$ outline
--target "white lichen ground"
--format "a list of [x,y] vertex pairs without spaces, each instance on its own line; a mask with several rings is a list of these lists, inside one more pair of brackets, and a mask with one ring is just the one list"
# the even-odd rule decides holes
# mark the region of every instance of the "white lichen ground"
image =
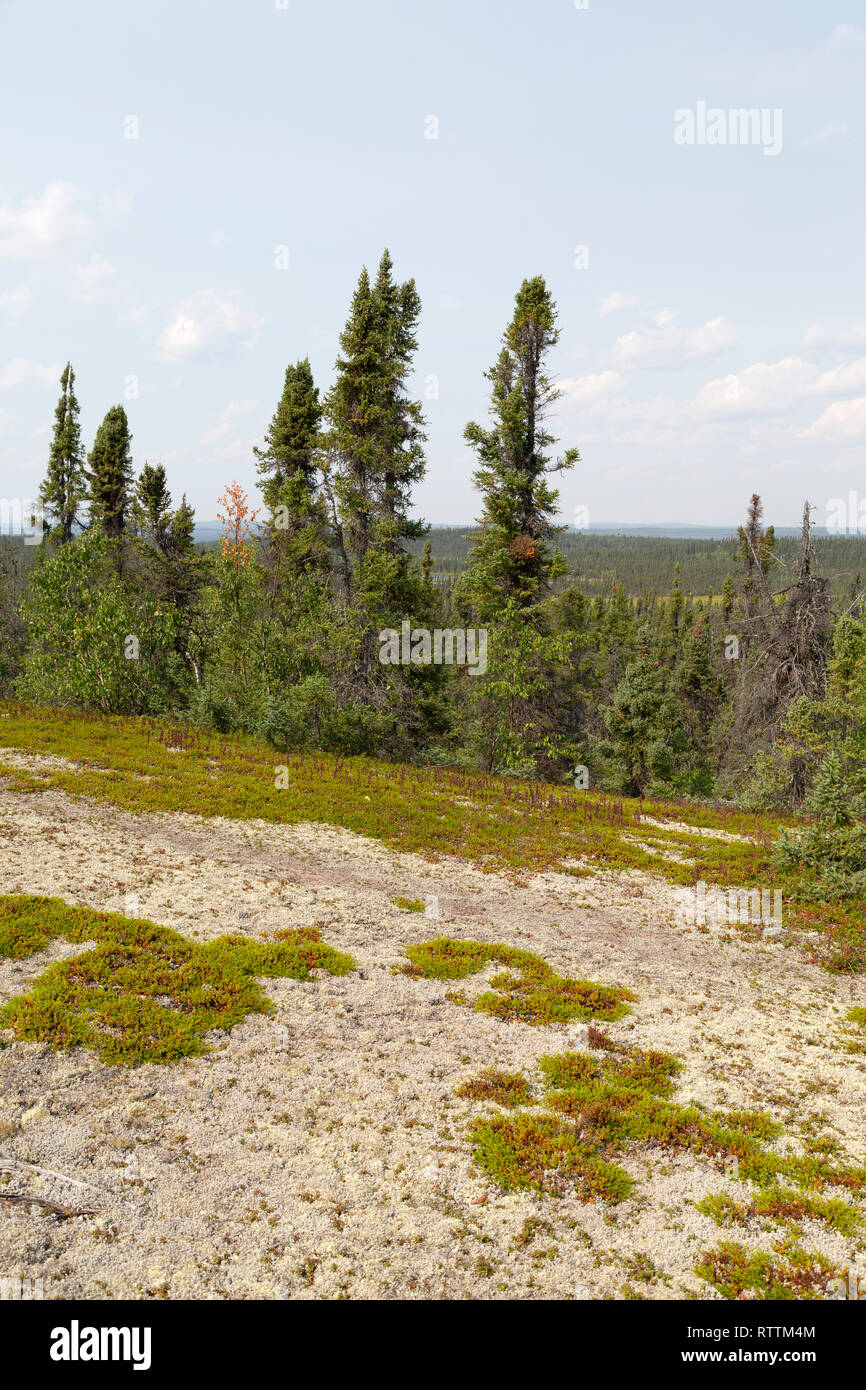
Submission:
[[[562,1197],[501,1193],[473,1164],[466,1127],[489,1107],[456,1098],[459,1083],[490,1065],[523,1070],[535,1081],[538,1056],[583,1045],[583,1029],[511,1025],[447,1001],[442,984],[393,973],[404,944],[442,934],[502,942],[536,951],[563,973],[628,986],[639,995],[630,1015],[607,1030],[620,1041],[675,1053],[685,1064],[677,1099],[715,1107],[762,1108],[784,1123],[793,1150],[806,1124],[837,1139],[848,1159],[865,1160],[864,1056],[844,1051],[844,1015],[866,999],[863,980],[831,976],[809,961],[802,942],[761,940],[747,930],[687,927],[676,921],[674,890],[648,875],[538,875],[521,886],[458,862],[432,864],[339,829],[200,819],[193,815],[134,815],[54,792],[19,794],[0,782],[0,891],[58,895],[71,903],[141,915],[201,941],[223,933],[319,924],[326,942],[353,955],[359,969],[343,978],[265,981],[277,1012],[252,1016],[228,1034],[214,1036],[212,1053],[171,1066],[108,1067],[84,1051],[63,1054],[4,1035],[0,1070],[0,1192],[27,1192],[96,1214],[68,1219],[0,1202],[0,1276],[42,1278],[45,1297],[292,1298],[622,1298],[629,1290],[651,1299],[717,1296],[691,1270],[701,1251],[727,1237],[770,1250],[779,1228],[718,1229],[692,1203],[722,1189],[745,1201],[752,1192],[702,1159],[647,1150],[622,1161],[638,1182],[635,1197],[613,1208]],[[57,943],[29,962],[0,962],[0,1001],[23,991],[45,963],[84,948]],[[808,1222],[803,1243],[840,1263],[864,1267],[864,1245]],[[389,899],[438,897],[440,918],[402,911]],[[527,1220],[546,1222],[529,1244],[517,1240]]]

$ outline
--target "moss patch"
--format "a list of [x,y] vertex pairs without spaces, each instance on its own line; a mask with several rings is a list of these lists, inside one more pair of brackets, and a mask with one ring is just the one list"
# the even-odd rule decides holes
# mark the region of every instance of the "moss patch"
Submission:
[[727,1299],[749,1298],[757,1300],[807,1300],[826,1299],[837,1280],[843,1277],[843,1272],[820,1255],[807,1252],[796,1245],[785,1242],[775,1245],[773,1255],[759,1250],[749,1253],[738,1243],[726,1242],[717,1248],[704,1252],[695,1270],[698,1275],[709,1282]]
[[724,1227],[746,1223],[754,1217],[796,1225],[807,1219],[817,1220],[845,1236],[855,1236],[863,1229],[864,1215],[850,1204],[839,1198],[817,1198],[775,1185],[762,1191],[752,1200],[746,1203],[738,1203],[727,1193],[710,1196],[695,1205],[697,1209]]
[[446,980],[461,980],[477,973],[493,962],[509,967],[491,980],[491,989],[474,999],[474,1008],[501,1018],[539,1025],[591,1019],[616,1020],[628,1011],[625,1001],[637,997],[621,986],[606,986],[584,980],[575,980],[560,976],[540,957],[531,952],[502,945],[440,937],[431,941],[407,947],[405,951],[409,963],[404,967],[405,973],[418,977]]
[[0,1027],[11,1028],[20,1039],[45,1042],[58,1049],[91,1047],[104,1062],[137,1065],[147,1061],[165,1063],[208,1051],[204,1035],[211,1029],[229,1030],[249,1014],[271,1012],[273,1007],[255,977],[284,977],[312,981],[314,969],[341,976],[355,967],[352,959],[322,942],[317,928],[277,932],[269,942],[236,935],[221,937],[205,944],[192,943],[173,931],[146,921],[69,906],[57,899],[16,895],[0,899],[0,956],[22,959],[59,937],[78,944],[94,942],[93,949],[50,967],[37,977],[29,993],[13,998],[0,1011]]
[[[822,959],[832,970],[866,970],[866,910],[861,902],[817,903],[801,899],[798,880],[773,868],[771,851],[781,823],[796,829],[796,821],[776,815],[752,815],[731,807],[671,801],[663,803],[608,796],[450,768],[395,765],[371,758],[301,753],[280,753],[242,736],[221,736],[158,719],[131,719],[63,709],[43,709],[8,703],[0,706],[0,745],[67,758],[76,768],[44,767],[35,776],[3,767],[4,782],[22,792],[52,786],[73,794],[89,795],[131,811],[184,811],[285,824],[314,820],[369,835],[398,850],[459,857],[496,871],[533,872],[550,868],[581,875],[597,869],[644,869],[687,888],[700,878],[709,884],[753,888],[780,881],[790,927],[824,932]],[[726,830],[747,839],[702,839],[680,826]],[[288,767],[288,785],[275,786],[275,762]]]
[[[804,1194],[835,1186],[856,1194],[866,1190],[866,1169],[834,1161],[825,1154],[779,1155],[766,1146],[780,1136],[782,1128],[762,1112],[709,1112],[697,1106],[681,1106],[672,1099],[680,1063],[667,1053],[621,1048],[601,1054],[569,1052],[539,1059],[544,1094],[539,1102],[548,1113],[506,1115],[478,1120],[469,1132],[477,1164],[505,1189],[530,1188],[553,1194],[571,1190],[582,1200],[620,1201],[631,1193],[634,1182],[616,1160],[651,1148],[710,1157],[720,1166],[736,1159],[739,1179],[753,1183],[759,1191],[752,1206],[741,1211],[780,1220],[819,1219],[840,1232],[851,1233],[860,1227],[860,1212],[837,1198],[819,1199]],[[711,1199],[699,1209],[715,1218],[734,1219],[741,1209],[720,1199]],[[781,1186],[784,1179],[800,1191]]]
[[402,910],[413,912],[423,912],[425,909],[425,902],[419,899],[412,899],[402,896],[391,897],[390,901]]
[[525,1078],[519,1073],[509,1073],[490,1068],[479,1076],[464,1083],[456,1089],[456,1096],[473,1100],[489,1100],[505,1108],[511,1108],[518,1105],[532,1105],[533,1095]]

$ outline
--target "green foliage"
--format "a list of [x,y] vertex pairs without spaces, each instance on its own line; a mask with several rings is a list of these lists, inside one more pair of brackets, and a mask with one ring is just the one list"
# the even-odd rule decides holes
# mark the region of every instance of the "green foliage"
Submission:
[[8,697],[13,689],[25,648],[26,628],[21,611],[21,605],[26,583],[26,574],[23,548],[9,543],[0,536],[0,699]]
[[131,454],[131,436],[124,406],[118,405],[109,409],[97,431],[92,449],[88,459],[89,505],[90,523],[102,528],[106,536],[115,539],[119,538],[125,529],[132,497],[133,473]]
[[[635,1184],[615,1159],[648,1149],[708,1156],[718,1164],[736,1159],[739,1179],[758,1188],[754,1202],[741,1208],[725,1195],[706,1199],[697,1208],[723,1225],[755,1215],[788,1223],[817,1218],[841,1234],[857,1234],[862,1224],[863,1212],[841,1199],[813,1197],[809,1190],[838,1185],[861,1197],[866,1191],[866,1169],[820,1156],[777,1155],[769,1148],[782,1129],[761,1112],[708,1112],[698,1105],[681,1106],[672,1098],[681,1063],[667,1053],[607,1045],[602,1056],[570,1052],[540,1058],[544,1095],[537,1101],[522,1077],[509,1074],[500,1104],[509,1109],[522,1104],[542,1113],[497,1116],[476,1121],[470,1132],[476,1163],[505,1190],[532,1188],[556,1196],[570,1190],[582,1200],[619,1201],[630,1195]],[[490,1072],[467,1082],[458,1093],[469,1099],[498,1100]],[[782,1187],[781,1177],[796,1184],[798,1191]]]
[[265,504],[269,517],[267,535],[279,581],[290,586],[293,578],[311,569],[326,570],[329,564],[326,504],[319,488],[317,444],[322,412],[309,361],[306,357],[286,369],[282,395],[265,437],[265,448],[254,450]]
[[519,1073],[509,1073],[493,1068],[489,1068],[480,1075],[462,1084],[457,1088],[455,1093],[458,1097],[475,1101],[486,1100],[506,1108],[533,1103],[533,1097],[525,1078]]
[[827,1298],[836,1281],[843,1277],[843,1271],[819,1254],[808,1253],[790,1242],[777,1243],[775,1256],[760,1250],[749,1252],[740,1244],[727,1241],[716,1249],[705,1251],[695,1272],[714,1286],[723,1297],[728,1299],[783,1300],[814,1300]]
[[608,776],[616,789],[629,795],[642,795],[652,786],[659,787],[673,780],[675,762],[685,748],[686,738],[680,722],[677,702],[667,690],[660,656],[647,645],[642,645],[617,685],[610,705],[602,711],[608,737],[595,741],[595,754],[608,767]]
[[622,1168],[605,1160],[593,1146],[582,1141],[575,1127],[549,1115],[529,1115],[521,1113],[512,1117],[499,1116],[476,1123],[471,1132],[475,1161],[504,1190],[533,1189],[550,1193],[567,1187],[582,1201],[602,1200],[615,1204],[627,1197],[632,1189],[632,1181]]
[[467,569],[458,586],[458,606],[474,612],[482,623],[496,616],[508,601],[522,609],[540,601],[561,566],[549,543],[556,530],[553,523],[558,495],[546,479],[549,472],[570,470],[580,458],[577,449],[569,449],[552,467],[549,449],[555,441],[543,423],[559,393],[545,371],[545,360],[559,338],[556,307],[542,276],[524,280],[515,298],[514,315],[503,336],[501,353],[486,376],[492,387],[490,412],[493,424],[487,429],[473,422],[466,426],[465,437],[480,461],[473,478],[485,501],[479,531],[471,549]]
[[69,362],[61,375],[61,394],[55,412],[55,422],[46,476],[41,485],[39,496],[48,528],[53,542],[66,543],[71,540],[74,528],[80,521],[80,512],[87,493],[87,482],[79,419],[80,407],[74,392],[75,374]]
[[[410,565],[402,541],[423,535],[427,528],[409,517],[410,489],[424,475],[424,420],[420,404],[408,398],[407,385],[417,344],[416,331],[421,303],[413,280],[398,284],[392,276],[393,264],[386,249],[373,284],[364,268],[353,298],[350,315],[339,341],[343,352],[336,364],[337,378],[324,403],[325,426],[322,448],[329,460],[325,486],[333,486],[337,546],[346,593],[362,606],[372,622],[382,628],[389,619],[406,617],[418,604],[420,577]],[[368,675],[372,652],[361,653]]]
[[49,552],[35,570],[22,608],[29,640],[16,688],[23,699],[134,715],[168,708],[186,674],[177,651],[182,623],[175,605],[146,593],[134,594],[116,571],[111,542],[98,529]]
[[461,741],[472,759],[490,773],[529,775],[561,769],[569,763],[574,751],[571,740],[562,731],[562,715],[566,697],[562,675],[575,641],[570,634],[546,631],[542,614],[522,610],[509,598],[487,630],[487,670],[485,675],[462,674]]
[[323,944],[318,931],[312,928],[276,932],[268,943],[235,934],[200,945],[153,923],[66,905],[58,899],[14,895],[0,898],[0,957],[24,959],[59,937],[77,944],[94,943],[92,949],[52,966],[37,977],[28,993],[13,997],[0,1011],[0,1027],[11,1028],[18,1038],[49,1043],[54,1049],[91,1048],[104,1062],[137,1065],[147,1062],[167,1063],[208,1051],[206,1035],[212,1029],[229,1030],[250,1013],[269,1013],[273,1007],[256,982],[256,977],[284,977],[310,981],[315,969],[342,976],[354,968],[351,958]]
[[743,1225],[755,1218],[768,1219],[797,1228],[805,1219],[819,1221],[840,1234],[849,1237],[858,1235],[864,1224],[864,1214],[840,1198],[818,1198],[793,1190],[774,1185],[760,1191],[750,1202],[738,1203],[727,1193],[710,1196],[695,1204],[698,1211],[709,1216],[720,1226]]
[[776,861],[781,869],[800,871],[804,880],[800,886],[801,897],[825,900],[864,899],[866,895],[866,794],[855,790],[840,753],[833,751],[827,755],[816,778],[807,805],[815,819],[813,824],[796,832],[783,831],[776,846]]
[[491,988],[474,999],[474,1009],[505,1019],[543,1025],[595,1018],[614,1020],[629,1012],[625,1002],[636,996],[621,986],[604,986],[587,981],[562,978],[541,958],[530,952],[506,946],[446,938],[437,939],[407,947],[405,952],[410,963],[404,969],[405,973],[418,977],[455,980],[468,978],[495,961],[509,968],[490,979]]

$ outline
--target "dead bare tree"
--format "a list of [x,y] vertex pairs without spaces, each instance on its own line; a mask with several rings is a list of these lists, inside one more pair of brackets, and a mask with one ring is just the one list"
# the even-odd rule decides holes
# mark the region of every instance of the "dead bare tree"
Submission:
[[[732,771],[749,765],[757,750],[770,748],[778,738],[787,709],[798,697],[819,698],[823,693],[832,626],[832,617],[827,581],[815,572],[815,550],[811,533],[811,506],[804,503],[800,548],[792,581],[787,588],[774,590],[770,579],[774,541],[772,528],[762,529],[760,497],[752,495],[746,526],[739,528],[739,552],[744,565],[741,586],[741,613],[744,632],[743,659],[732,701],[733,715],[726,742],[725,759]],[[791,799],[799,802],[805,790],[805,768],[792,767]]]

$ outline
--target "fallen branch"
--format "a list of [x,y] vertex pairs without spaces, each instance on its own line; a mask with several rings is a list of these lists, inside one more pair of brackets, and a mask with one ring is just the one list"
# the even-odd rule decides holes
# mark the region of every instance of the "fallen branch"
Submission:
[[14,1193],[0,1193],[0,1202],[21,1205],[36,1205],[61,1219],[67,1219],[72,1217],[97,1214],[93,1209],[80,1209],[65,1207],[42,1198],[28,1194]]

